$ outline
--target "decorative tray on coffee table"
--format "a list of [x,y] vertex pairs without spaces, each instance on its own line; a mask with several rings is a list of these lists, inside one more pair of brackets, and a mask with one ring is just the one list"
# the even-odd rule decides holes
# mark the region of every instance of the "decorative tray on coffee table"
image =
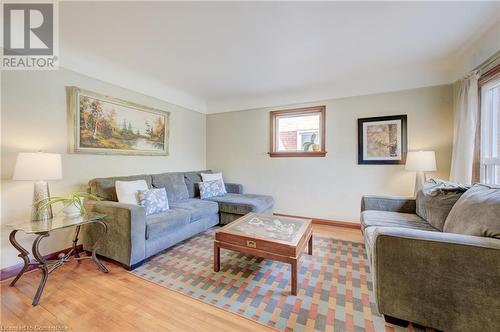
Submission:
[[268,238],[285,242],[293,242],[302,226],[304,226],[304,220],[272,216],[250,214],[231,224],[226,230],[228,231],[239,232],[247,235],[260,237],[265,239]]

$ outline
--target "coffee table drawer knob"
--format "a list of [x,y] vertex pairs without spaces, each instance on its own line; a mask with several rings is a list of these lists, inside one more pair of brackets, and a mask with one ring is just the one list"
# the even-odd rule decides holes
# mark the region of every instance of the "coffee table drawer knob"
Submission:
[[248,240],[246,241],[247,247],[253,248],[256,248],[256,242],[254,241]]

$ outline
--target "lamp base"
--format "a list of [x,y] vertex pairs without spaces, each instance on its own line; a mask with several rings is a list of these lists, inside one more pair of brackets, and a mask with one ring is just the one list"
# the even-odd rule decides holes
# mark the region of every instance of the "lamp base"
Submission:
[[416,174],[416,176],[414,192],[415,198],[418,192],[418,191],[422,189],[424,184],[426,180],[426,176],[424,172],[420,171],[419,170]]
[[39,208],[42,202],[41,201],[49,197],[50,197],[49,187],[47,181],[38,181],[34,183],[34,189],[32,209],[31,216],[31,221],[38,221],[52,219],[53,217],[52,207],[50,206],[43,211],[39,211]]

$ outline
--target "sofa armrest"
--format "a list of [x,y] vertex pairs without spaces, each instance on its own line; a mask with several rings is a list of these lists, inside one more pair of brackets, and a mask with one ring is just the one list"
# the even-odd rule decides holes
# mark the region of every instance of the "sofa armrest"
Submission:
[[243,186],[242,184],[232,183],[225,183],[225,187],[227,192],[230,193],[239,194],[243,194]]
[[[133,265],[142,261],[145,257],[145,245],[146,223],[145,211],[143,207],[137,205],[120,203],[111,201],[87,201],[85,205],[88,211],[92,211],[100,213],[107,214],[106,221],[108,228],[108,234],[101,239],[100,246],[98,253],[121,263],[130,268]],[[85,227],[83,244],[86,249],[92,246],[99,235],[100,227]]]
[[380,227],[375,231],[372,258],[374,274],[374,291],[380,313],[447,331],[483,331],[496,330],[500,306],[500,240],[496,239],[456,234],[390,227]]
[[361,212],[368,210],[388,211],[405,213],[409,213],[416,214],[416,202],[415,198],[405,197],[381,196],[370,195],[366,195],[362,197],[361,206]]

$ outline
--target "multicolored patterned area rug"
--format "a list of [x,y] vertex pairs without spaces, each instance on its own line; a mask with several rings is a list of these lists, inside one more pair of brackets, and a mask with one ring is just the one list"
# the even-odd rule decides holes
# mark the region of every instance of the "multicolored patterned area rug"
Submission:
[[[385,325],[383,318],[376,313],[368,262],[363,244],[315,236],[313,256],[305,255],[301,261],[298,283],[299,291],[297,296],[290,295],[290,265],[270,260],[243,255],[229,250],[221,250],[221,270],[217,274],[213,270],[213,228],[176,246],[157,255],[131,273],[204,302],[241,315],[266,325],[285,331],[404,331],[408,329]],[[410,327],[410,331],[426,331],[421,329]]]

